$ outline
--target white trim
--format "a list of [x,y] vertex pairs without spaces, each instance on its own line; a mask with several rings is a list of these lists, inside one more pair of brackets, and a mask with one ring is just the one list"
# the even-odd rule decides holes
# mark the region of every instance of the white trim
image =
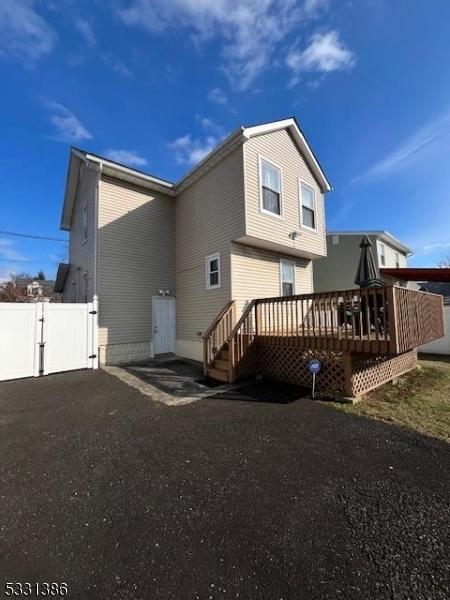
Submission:
[[289,129],[295,140],[304,154],[307,161],[310,165],[321,186],[322,191],[329,192],[332,188],[303,134],[300,130],[294,118],[290,118],[282,120],[268,123],[256,126],[244,128],[243,135],[248,139],[255,136],[283,129]]
[[[310,185],[299,178],[298,181],[299,206],[300,218],[300,226],[303,228],[313,232],[318,232],[317,223],[317,206],[316,191],[313,186]],[[303,219],[303,208],[302,189],[302,185],[303,185],[313,191],[313,202],[314,207],[313,209],[314,215],[314,219],[315,227],[314,228],[304,224]]]
[[99,164],[102,168],[106,166],[123,173],[137,177],[148,182],[154,183],[160,186],[170,189],[174,187],[173,183],[158,178],[120,164],[103,157],[95,155],[73,148],[72,152],[79,157]]
[[[205,257],[205,281],[206,289],[219,289],[221,286],[221,261],[220,252]],[[209,267],[212,260],[218,260],[218,284],[214,285],[210,285],[210,271]]]
[[395,248],[399,250],[401,254],[406,254],[406,256],[410,256],[414,253],[410,249],[400,242],[400,241],[387,231],[383,230],[368,230],[364,231],[358,230],[353,231],[345,230],[329,230],[326,235],[359,236],[364,236],[362,235],[372,236],[383,240],[386,244]]
[[293,287],[293,292],[292,296],[296,294],[296,265],[295,261],[287,259],[280,258],[279,261],[279,278],[280,292],[280,296],[283,296],[283,286],[282,271],[282,267],[283,263],[286,263],[291,265],[293,269],[293,281],[291,282],[284,282],[287,283],[292,283]]
[[[282,221],[284,220],[283,197],[283,171],[282,167],[260,154],[257,154],[258,160],[258,174],[259,196],[259,207],[260,213],[270,216]],[[278,170],[280,175],[280,213],[279,215],[264,208],[263,204],[262,183],[262,160]]]

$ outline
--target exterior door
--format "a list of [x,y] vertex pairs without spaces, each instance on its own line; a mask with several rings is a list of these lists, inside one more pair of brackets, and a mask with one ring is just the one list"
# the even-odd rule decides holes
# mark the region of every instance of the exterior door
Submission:
[[155,355],[160,354],[175,353],[175,298],[171,297],[153,297],[153,350]]

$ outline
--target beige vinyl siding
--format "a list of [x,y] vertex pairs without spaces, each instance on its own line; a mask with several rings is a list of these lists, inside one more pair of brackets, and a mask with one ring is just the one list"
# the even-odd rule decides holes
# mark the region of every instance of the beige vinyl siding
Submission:
[[[246,204],[246,235],[286,246],[286,251],[292,248],[305,251],[318,256],[324,256],[326,251],[325,217],[324,210],[324,197],[317,182],[306,163],[300,151],[287,130],[282,130],[261,135],[245,142],[244,150]],[[260,212],[259,156],[282,169],[282,195],[283,215],[282,219]],[[316,216],[316,232],[301,227],[299,196],[299,179],[315,190]],[[294,244],[288,237],[294,231],[301,232]]]
[[105,176],[100,182],[99,219],[99,345],[148,342],[152,339],[152,296],[158,295],[159,289],[168,289],[175,294],[174,247],[174,202],[173,198],[134,186]]
[[[225,303],[231,299],[230,263],[231,241],[244,234],[244,196],[242,146],[239,146],[215,165],[200,178],[178,195],[175,202],[176,226],[177,333],[177,339],[192,342],[198,342],[202,339],[198,334],[206,329]],[[206,289],[205,280],[205,257],[220,252],[221,276],[221,287],[217,289]]]
[[280,260],[286,260],[294,262],[295,268],[295,294],[304,294],[313,292],[312,261],[296,257],[255,248],[241,244],[233,243],[232,248],[232,295],[237,303],[238,315],[249,301],[256,298],[272,297],[281,296],[280,273]]
[[[87,298],[90,302],[95,292],[95,245],[96,223],[96,199],[98,187],[99,173],[95,165],[82,163],[70,231],[69,252],[69,259],[70,269],[67,277],[63,294],[63,302],[72,302],[72,282],[75,282],[77,293],[77,302],[85,302],[82,296],[83,288],[83,275],[87,274]],[[88,231],[87,240],[84,240],[83,211],[85,204],[87,204]]]

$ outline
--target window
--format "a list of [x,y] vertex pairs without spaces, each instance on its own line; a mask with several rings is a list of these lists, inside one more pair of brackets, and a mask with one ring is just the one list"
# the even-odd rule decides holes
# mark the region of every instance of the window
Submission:
[[205,261],[206,263],[206,288],[211,289],[220,288],[221,284],[220,275],[220,255],[219,253],[206,257]]
[[261,188],[260,192],[261,198],[261,211],[276,216],[281,217],[282,213],[281,184],[281,170],[267,161],[261,158],[260,161],[260,182]]
[[315,195],[314,189],[307,185],[302,182],[300,184],[301,214],[301,226],[311,229],[316,229]]
[[332,244],[334,245],[338,245],[339,243],[339,235],[333,235],[332,238]]
[[399,267],[400,269],[400,259],[399,254],[397,251],[395,254],[395,262],[397,270]]
[[88,207],[87,202],[86,202],[83,207],[83,241],[84,243],[87,239],[88,235]]
[[381,265],[385,266],[386,262],[385,251],[385,245],[382,243],[380,243],[379,248],[379,253],[380,261]]
[[294,263],[291,261],[281,260],[280,263],[281,296],[290,296],[295,294],[294,286]]

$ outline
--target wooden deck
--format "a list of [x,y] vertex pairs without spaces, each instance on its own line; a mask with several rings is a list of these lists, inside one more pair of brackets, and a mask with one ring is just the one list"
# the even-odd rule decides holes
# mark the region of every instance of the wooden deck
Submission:
[[417,347],[444,335],[442,296],[394,286],[386,286],[378,288],[345,290],[325,293],[258,299],[251,301],[236,323],[234,301],[227,304],[204,335],[204,372],[221,380],[232,381],[249,370],[251,347],[258,346],[260,353],[275,348],[296,349],[297,353],[318,352],[357,354],[375,358],[382,356],[393,356],[415,351]]

